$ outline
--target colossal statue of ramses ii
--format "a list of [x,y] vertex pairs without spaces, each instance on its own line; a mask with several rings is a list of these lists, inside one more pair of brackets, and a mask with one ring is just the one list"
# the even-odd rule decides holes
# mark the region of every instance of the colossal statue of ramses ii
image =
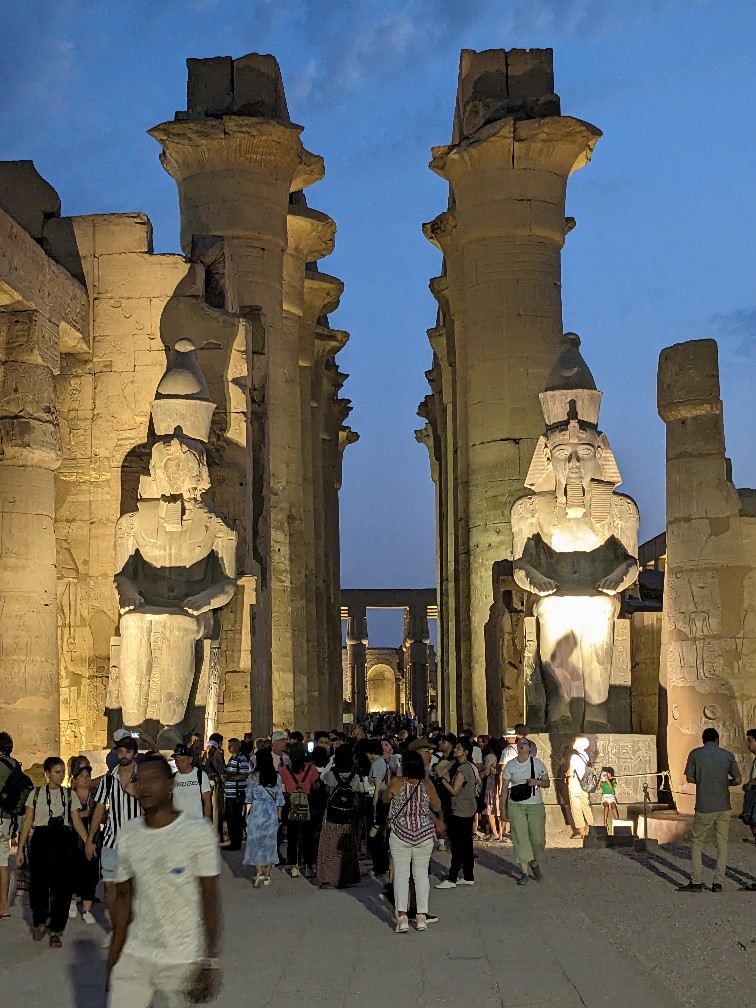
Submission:
[[178,340],[151,407],[156,439],[151,450],[149,476],[141,479],[137,511],[121,516],[116,527],[116,572],[114,580],[119,602],[121,647],[118,677],[123,723],[131,728],[153,719],[165,727],[178,724],[184,717],[197,666],[196,641],[213,636],[214,613],[231,600],[235,590],[236,533],[215,509],[207,495],[210,485],[205,448],[215,405],[210,401],[206,382],[197,362],[194,343],[187,339]]
[[525,483],[532,492],[516,501],[512,509],[514,575],[518,584],[538,597],[533,610],[538,622],[538,646],[547,704],[547,720],[552,731],[606,731],[610,729],[607,707],[612,660],[614,623],[619,611],[618,595],[636,580],[639,514],[634,500],[614,490],[622,480],[606,436],[597,429],[601,395],[581,354],[579,337],[571,333],[564,336],[562,352],[540,397],[547,430],[538,441]]

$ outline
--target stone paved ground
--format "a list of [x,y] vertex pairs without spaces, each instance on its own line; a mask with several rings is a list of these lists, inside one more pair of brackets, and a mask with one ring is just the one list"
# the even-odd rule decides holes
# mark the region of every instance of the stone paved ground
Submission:
[[[308,882],[275,872],[271,888],[253,891],[236,855],[227,855],[223,879],[225,988],[216,1004],[221,1008],[343,1008],[379,1008],[391,1004],[412,1008],[466,1004],[478,1008],[690,1008],[747,1004],[756,978],[756,894],[738,891],[739,883],[756,879],[756,851],[736,841],[731,846],[731,863],[737,867],[722,894],[675,894],[672,886],[685,878],[688,850],[678,847],[652,857],[606,850],[583,851],[563,837],[551,838],[563,846],[547,853],[544,883],[515,887],[511,850],[479,845],[475,887],[431,893],[432,907],[442,919],[426,933],[393,934],[377,883],[369,880],[351,891],[320,891]],[[3,1005],[104,1008],[101,929],[74,922],[66,931],[63,951],[32,943],[22,917],[28,910],[16,904],[12,921],[0,922]],[[433,870],[440,873],[449,856],[438,853]]]

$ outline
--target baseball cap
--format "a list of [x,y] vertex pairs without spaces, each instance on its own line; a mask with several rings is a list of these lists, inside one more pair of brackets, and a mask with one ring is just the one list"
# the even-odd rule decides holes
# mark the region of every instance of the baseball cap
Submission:
[[116,745],[124,738],[131,738],[131,732],[123,728],[119,728],[114,732],[113,736],[113,740]]
[[187,745],[180,743],[176,745],[172,754],[173,757],[180,756],[187,756],[191,757],[193,754]]
[[271,741],[279,741],[287,739],[287,735],[282,731],[274,731],[271,737]]
[[433,744],[425,737],[418,737],[409,744],[408,749],[414,751],[422,751],[424,750],[431,751],[435,750]]

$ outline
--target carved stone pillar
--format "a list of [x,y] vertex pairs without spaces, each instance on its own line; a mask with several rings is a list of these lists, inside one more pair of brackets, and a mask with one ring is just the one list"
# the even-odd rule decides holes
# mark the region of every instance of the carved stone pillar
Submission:
[[427,237],[445,253],[449,310],[454,320],[455,376],[455,436],[457,440],[456,511],[465,528],[456,557],[470,557],[461,592],[469,612],[469,661],[462,662],[461,717],[482,732],[488,725],[485,666],[485,629],[492,600],[493,563],[512,557],[509,512],[514,499],[522,492],[523,481],[542,423],[538,398],[557,353],[561,335],[560,256],[567,228],[564,214],[567,177],[587,162],[601,132],[589,124],[559,114],[559,98],[554,94],[551,50],[462,52],[453,143],[433,149],[432,169],[450,183],[451,207],[424,228]]
[[367,697],[366,684],[366,651],[368,643],[368,634],[366,612],[364,607],[359,610],[350,610],[347,623],[347,659],[351,674],[354,723],[364,720],[366,716]]
[[55,493],[54,475],[61,462],[61,447],[53,377],[59,367],[58,330],[38,311],[0,312],[0,724],[14,738],[14,751],[27,763],[39,761],[59,750],[59,671],[56,592]]
[[[291,597],[292,567],[291,533],[288,527],[290,483],[286,466],[292,455],[287,439],[294,434],[286,382],[298,376],[297,345],[291,327],[285,327],[283,286],[284,259],[288,245],[289,196],[323,177],[323,161],[302,147],[300,127],[290,122],[278,65],[272,57],[253,54],[237,59],[189,60],[187,111],[149,131],[164,149],[160,161],[179,186],[182,249],[188,254],[202,236],[223,236],[225,243],[226,310],[242,313],[250,322],[249,338],[233,348],[246,360],[251,405],[249,429],[242,434],[250,489],[244,484],[238,491],[246,502],[247,556],[241,559],[246,571],[259,571],[253,640],[252,721],[259,731],[295,725],[295,697],[291,686],[303,660],[304,612]],[[227,394],[232,399],[245,391],[229,380]]]
[[428,703],[429,652],[428,654],[429,634],[427,615],[424,607],[410,606],[405,615],[405,646],[408,652],[410,679],[409,697],[415,716],[425,723]]

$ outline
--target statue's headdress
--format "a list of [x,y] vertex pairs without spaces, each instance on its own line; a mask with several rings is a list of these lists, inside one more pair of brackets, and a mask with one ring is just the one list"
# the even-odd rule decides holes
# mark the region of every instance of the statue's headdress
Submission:
[[[613,452],[605,435],[597,430],[602,393],[597,390],[593,376],[580,351],[580,337],[573,333],[568,333],[563,336],[561,352],[547,379],[545,391],[539,395],[548,435],[558,431],[566,431],[569,441],[580,442],[588,429],[596,440],[597,454],[602,470],[604,488],[614,489],[622,481]],[[554,473],[549,451],[547,437],[542,436],[537,443],[524,485],[539,492],[553,490],[555,485]]]
[[580,352],[580,338],[574,333],[566,333],[562,341],[563,348],[547,379],[545,391],[539,396],[547,428],[566,426],[571,420],[597,427],[602,394],[597,390],[592,374]]
[[183,337],[176,342],[169,364],[158,386],[151,408],[155,432],[158,436],[167,436],[179,432],[192,439],[204,442],[208,441],[212,416],[217,405],[210,401],[207,383],[196,358],[196,347],[192,340]]

